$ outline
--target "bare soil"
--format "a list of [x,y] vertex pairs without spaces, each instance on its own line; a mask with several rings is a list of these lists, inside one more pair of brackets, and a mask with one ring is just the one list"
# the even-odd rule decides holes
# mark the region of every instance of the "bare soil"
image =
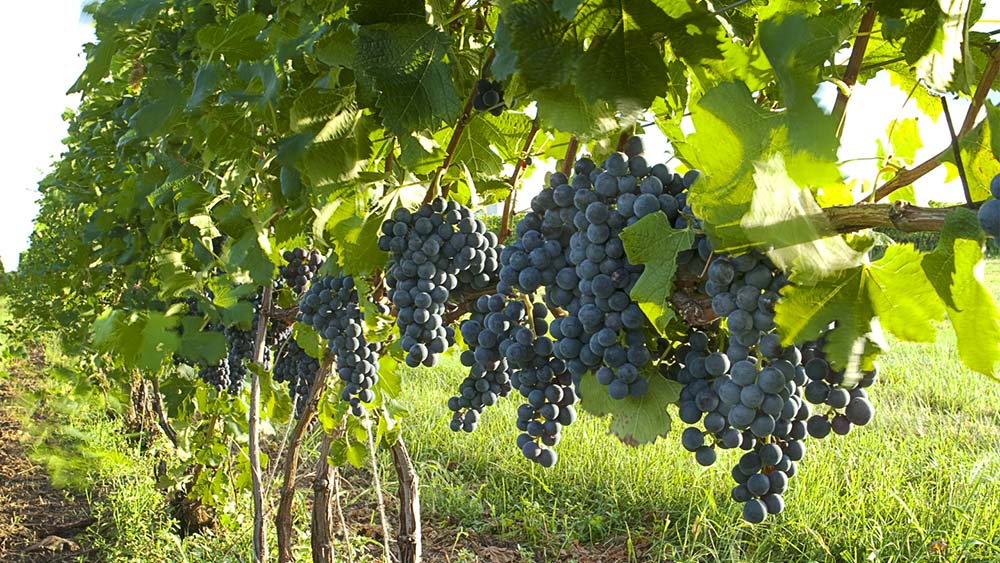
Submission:
[[17,398],[32,391],[33,382],[37,382],[44,361],[40,354],[34,352],[29,359],[20,361],[9,366],[10,377],[0,377],[0,563],[30,563],[69,560],[86,555],[86,551],[72,539],[93,523],[86,500],[54,487],[44,467],[32,462],[29,457],[27,439],[22,427],[24,412],[18,405]]

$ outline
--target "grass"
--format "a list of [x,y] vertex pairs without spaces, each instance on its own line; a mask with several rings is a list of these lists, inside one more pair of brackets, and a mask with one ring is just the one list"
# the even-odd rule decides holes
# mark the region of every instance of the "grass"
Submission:
[[[32,381],[38,388],[23,394],[16,407],[23,431],[32,438],[31,459],[46,466],[55,486],[86,497],[97,523],[76,539],[85,547],[85,560],[114,562],[215,561],[240,561],[238,554],[248,552],[249,537],[242,534],[198,535],[182,539],[178,537],[163,493],[156,485],[154,478],[158,447],[128,431],[120,418],[110,416],[104,394],[86,385],[86,378],[77,377],[66,358],[60,356],[57,346],[49,342],[46,348],[46,366],[43,370],[24,361],[11,363],[5,372]],[[61,517],[53,513],[54,522]]]
[[[945,326],[936,344],[895,344],[882,360],[881,380],[871,391],[877,414],[873,423],[846,436],[807,441],[807,454],[791,484],[785,513],[758,526],[742,523],[739,506],[727,498],[732,484],[729,472],[739,453],[723,453],[714,468],[701,468],[679,444],[680,423],[657,445],[631,449],[607,434],[607,421],[584,415],[564,432],[556,468],[546,470],[525,461],[514,446],[516,401],[505,401],[487,412],[476,434],[451,433],[446,401],[464,375],[456,360],[445,361],[439,369],[406,373],[405,406],[411,413],[403,428],[420,476],[425,530],[483,534],[519,544],[523,561],[625,561],[779,563],[930,562],[1000,562],[1000,385],[960,367],[952,333]],[[88,482],[70,484],[101,493],[94,503],[101,525],[84,540],[109,561],[235,561],[234,553],[248,555],[249,525],[182,540],[171,532],[163,499],[152,480],[154,459],[124,437],[121,425],[94,407],[87,409],[64,398],[70,384],[53,371],[42,415],[52,426],[33,429],[43,444],[36,452],[54,471],[87,455]],[[985,268],[995,298],[1000,299],[1000,262],[992,261]],[[384,489],[390,494],[396,489],[387,459],[383,456]],[[478,561],[466,548],[452,553],[451,561]],[[616,556],[595,557],[612,549]]]

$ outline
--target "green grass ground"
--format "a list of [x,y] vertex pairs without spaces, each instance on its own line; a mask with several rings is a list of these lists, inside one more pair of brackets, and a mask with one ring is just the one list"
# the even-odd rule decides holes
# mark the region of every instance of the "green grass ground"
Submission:
[[[411,414],[405,430],[423,480],[423,501],[428,527],[452,518],[471,530],[499,535],[539,551],[540,559],[572,560],[575,542],[633,545],[639,561],[830,562],[1000,561],[1000,385],[960,367],[951,330],[942,330],[937,344],[894,344],[882,362],[881,377],[871,392],[877,411],[875,422],[846,436],[808,441],[806,455],[790,485],[786,513],[759,526],[742,523],[739,506],[727,498],[733,484],[728,473],[740,453],[728,451],[713,468],[702,469],[680,445],[678,423],[667,440],[639,449],[628,448],[606,433],[606,421],[585,416],[565,431],[556,468],[546,470],[525,461],[514,446],[516,401],[506,401],[489,411],[475,434],[450,433],[445,402],[463,376],[458,362],[446,362],[439,370],[414,372],[405,378]],[[995,297],[1000,298],[1000,262],[990,262],[986,269]]]

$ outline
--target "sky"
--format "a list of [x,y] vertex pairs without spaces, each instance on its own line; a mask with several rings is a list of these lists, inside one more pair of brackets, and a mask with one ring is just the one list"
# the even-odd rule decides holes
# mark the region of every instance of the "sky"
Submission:
[[81,20],[81,0],[33,0],[28,2],[4,2],[4,17],[0,26],[0,52],[4,53],[4,87],[0,88],[0,120],[3,124],[3,133],[0,137],[0,169],[3,175],[0,202],[0,257],[6,270],[16,269],[19,253],[26,249],[36,211],[37,185],[60,152],[67,129],[62,117],[64,110],[77,107],[80,97],[64,95],[86,65],[81,46],[94,38],[92,24]]
[[[0,29],[0,52],[10,54],[5,60],[6,88],[0,88],[0,104],[4,134],[0,136],[0,168],[3,172],[3,196],[0,200],[0,258],[8,271],[16,268],[19,255],[27,246],[36,212],[37,185],[61,151],[61,143],[67,131],[61,116],[65,110],[76,107],[80,98],[65,94],[86,65],[81,45],[94,40],[92,24],[81,17],[82,0],[34,0],[7,3]],[[885,80],[877,79],[856,89],[849,105],[840,156],[842,160],[869,157],[875,154],[873,139],[884,135],[887,126],[894,117],[920,117],[911,103],[901,110],[906,95]],[[961,200],[961,187],[956,181],[944,185],[944,169],[940,167],[915,184],[918,202]],[[947,147],[949,139],[943,118],[934,123],[925,117],[917,122],[926,145],[916,153],[918,162]],[[659,162],[669,157],[670,149],[662,135],[651,131],[647,138],[647,157],[650,162]],[[844,170],[852,176],[874,181],[876,170],[872,161],[859,161]],[[988,2],[983,19],[991,21],[976,29],[988,30],[1000,27],[1000,2]],[[968,102],[955,101],[951,106],[953,118],[960,124]],[[525,182],[536,188],[550,165],[540,167]],[[522,204],[528,204],[530,193],[519,198]],[[830,95],[830,89],[820,89],[820,95]],[[1000,96],[993,95],[994,104],[1000,102]]]

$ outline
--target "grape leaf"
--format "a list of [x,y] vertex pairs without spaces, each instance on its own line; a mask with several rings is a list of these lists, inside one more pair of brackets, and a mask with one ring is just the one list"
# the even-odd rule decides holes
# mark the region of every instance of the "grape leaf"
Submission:
[[423,22],[415,22],[367,25],[362,27],[354,44],[356,49],[355,67],[358,72],[358,80],[376,94],[376,105],[380,108],[385,127],[396,134],[403,135],[422,129],[436,127],[444,120],[449,121],[457,115],[461,107],[461,102],[451,78],[450,64],[444,59],[452,43],[449,36]]
[[1000,359],[1000,314],[989,292],[983,283],[983,234],[974,212],[966,209],[955,209],[947,215],[937,248],[923,258],[921,265],[927,277],[947,308],[947,314],[956,334],[959,355],[965,365],[976,372],[996,377],[995,366]]
[[892,148],[892,156],[900,159],[908,165],[912,165],[918,149],[924,146],[920,134],[916,118],[910,118],[897,121],[894,126],[890,125],[892,135],[889,140]]
[[610,414],[612,418],[608,430],[626,445],[637,446],[653,443],[659,438],[668,436],[671,426],[671,418],[667,410],[668,405],[674,404],[679,400],[681,385],[674,381],[665,379],[654,370],[643,370],[643,376],[647,378],[649,385],[647,393],[639,398],[630,397],[620,400],[613,399],[608,395],[607,388],[598,383],[593,375],[586,375],[581,382],[581,406],[589,412],[600,417]]
[[468,122],[465,133],[461,136],[454,153],[454,161],[464,164],[476,178],[494,177],[503,173],[505,161],[513,161],[520,157],[520,152],[523,147],[524,141],[531,127],[531,119],[522,113],[508,111],[496,117],[483,112]]
[[675,23],[660,9],[648,1],[625,1],[621,2],[583,2],[576,12],[575,25],[578,36],[585,41],[590,41],[589,46],[580,57],[578,64],[589,76],[596,72],[603,76],[584,78],[578,73],[575,83],[580,94],[588,101],[605,100],[617,103],[626,103],[644,107],[669,87],[669,80],[666,63],[662,51],[650,48],[651,39]]
[[944,319],[944,304],[937,295],[932,284],[920,267],[921,253],[908,244],[888,246],[883,257],[872,264],[867,271],[870,277],[867,289],[880,322],[886,330],[902,340],[914,342],[932,342],[936,339],[937,329],[935,322]]
[[538,117],[547,127],[577,135],[584,140],[599,139],[635,122],[638,113],[628,113],[621,116],[616,115],[615,108],[604,102],[589,104],[579,97],[574,86],[568,85],[555,88],[540,89],[533,93],[538,106]]
[[129,313],[119,310],[108,309],[95,320],[92,331],[95,345],[102,351],[115,353],[120,356],[128,367],[151,371],[157,371],[165,360],[178,349],[179,338],[175,330],[177,319],[157,311],[146,311]]
[[787,112],[791,145],[796,150],[804,150],[828,160],[833,160],[839,142],[836,136],[836,125],[832,116],[824,113],[812,98],[825,66],[841,48],[843,41],[851,35],[861,11],[859,6],[837,10],[831,13],[811,17],[798,13],[762,22],[759,31],[759,41],[773,68]]
[[[550,3],[531,0],[506,0],[501,3],[505,33],[509,33],[508,43],[516,54],[516,65],[529,90],[574,85],[582,98],[590,104],[601,99],[615,107],[641,111],[671,86],[666,53],[658,44],[668,44],[672,54],[692,67],[709,58],[723,59],[720,45],[722,36],[720,24],[703,4],[694,2],[668,2],[661,0],[585,0],[574,4],[564,3],[554,6]],[[513,58],[505,53],[506,65]]]
[[832,228],[810,191],[801,188],[789,177],[782,154],[778,153],[766,161],[756,163],[753,177],[756,186],[750,208],[742,218],[739,225],[749,240],[768,249],[766,254],[784,271],[796,270],[800,283],[809,278],[815,280],[842,269],[858,265],[865,255],[853,249]]
[[516,72],[518,63],[517,54],[511,43],[511,38],[507,27],[502,16],[498,20],[494,35],[494,50],[496,54],[492,63],[491,68],[494,78],[498,80],[507,80]]
[[[938,17],[933,26],[933,42],[931,48],[916,64],[916,75],[931,89],[945,91],[952,82],[956,69],[956,64],[968,59],[968,18],[970,7],[974,3],[970,0],[949,0],[935,3],[939,11]],[[965,65],[960,65],[959,69],[966,70]],[[968,77],[963,77],[965,83],[969,82]]]
[[350,14],[351,20],[363,25],[383,23],[426,21],[426,10],[424,2],[417,0],[367,0],[353,5]]
[[207,331],[203,330],[205,323],[204,319],[200,317],[186,316],[181,321],[182,328],[178,354],[187,359],[197,362],[204,362],[211,365],[216,363],[227,355],[227,340],[223,333],[216,331]]
[[[792,284],[781,290],[782,297],[777,304],[775,320],[785,345],[815,340],[826,333],[825,350],[831,363],[839,368],[851,368],[857,358],[858,344],[870,336],[879,341],[882,326],[903,341],[934,342],[937,330],[933,322],[943,319],[944,308],[925,273],[917,265],[921,255],[909,245],[891,245],[881,259],[873,263],[843,270],[817,281],[803,280],[794,272],[791,277]],[[836,328],[829,330],[831,323],[836,323]]]
[[87,55],[87,66],[67,94],[81,93],[91,88],[102,81],[110,72],[114,55],[118,52],[118,42],[116,37],[107,37],[95,44],[89,43],[85,46]]
[[219,54],[228,60],[246,60],[259,58],[263,56],[266,50],[266,45],[255,40],[268,22],[262,15],[254,13],[248,13],[237,17],[227,25],[219,24],[206,25],[197,32],[197,41],[200,48],[205,51],[209,52],[209,59]]
[[[704,176],[691,187],[689,200],[695,214],[704,221],[705,227],[719,251],[748,245],[739,228],[735,229],[752,200],[753,184],[752,180],[753,162],[763,158],[775,133],[776,120],[765,110],[753,103],[750,92],[743,83],[726,82],[712,88],[691,106],[691,118],[696,131],[674,145],[687,165],[701,171]],[[724,146],[727,150],[717,150]]]
[[664,336],[667,325],[675,316],[675,312],[670,308],[668,303],[677,267],[676,259],[679,252],[690,249],[694,241],[694,232],[689,229],[681,230],[672,228],[665,213],[654,213],[644,217],[622,231],[621,238],[630,263],[644,265],[644,270],[629,295],[639,306],[660,334]]

